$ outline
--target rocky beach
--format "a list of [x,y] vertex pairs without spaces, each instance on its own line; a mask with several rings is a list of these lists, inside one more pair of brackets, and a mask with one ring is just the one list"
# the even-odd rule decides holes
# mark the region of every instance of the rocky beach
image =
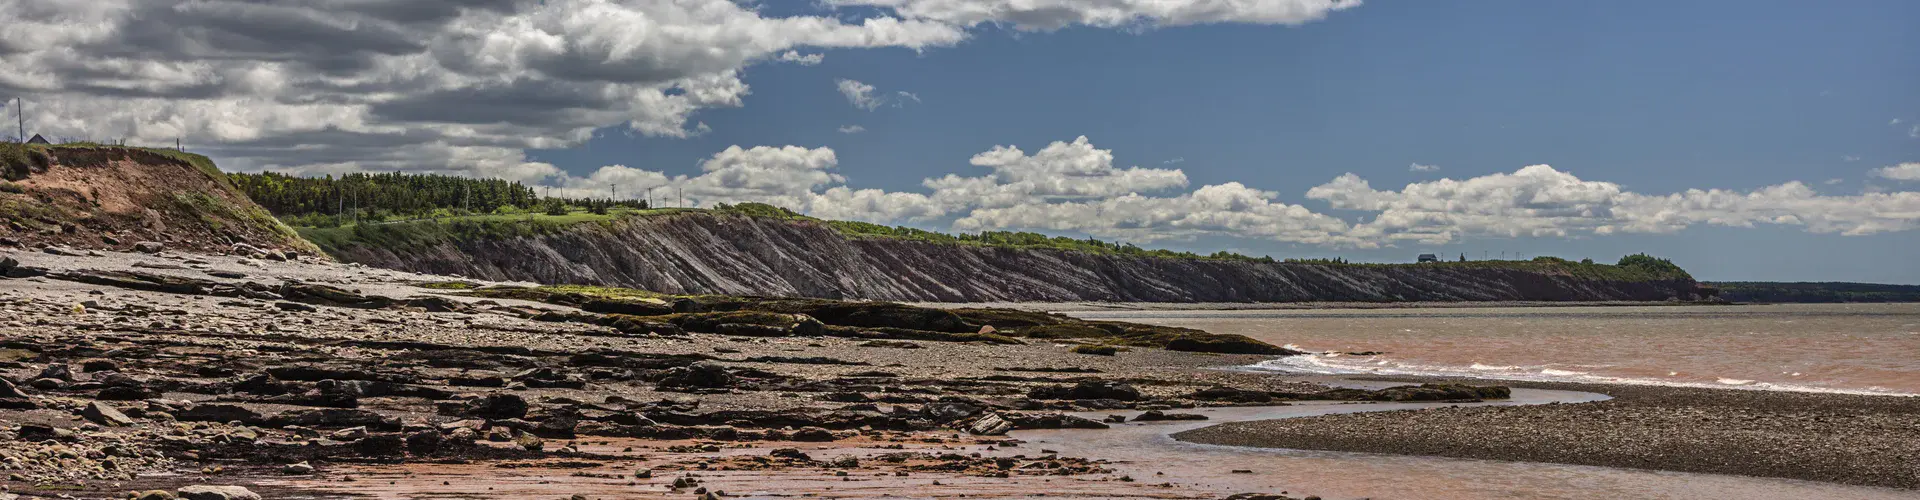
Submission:
[[[860,487],[879,495],[948,485],[955,493],[1019,495],[1039,488],[1032,482],[1070,481],[1091,496],[1216,497],[1228,494],[1115,475],[1101,461],[1022,448],[1003,434],[1017,429],[1104,428],[1110,423],[1070,412],[1150,410],[1134,419],[1184,419],[1183,409],[1201,406],[1271,405],[1300,400],[1462,401],[1505,397],[1505,388],[1418,384],[1382,390],[1343,389],[1267,375],[1210,369],[1254,362],[1288,351],[1245,338],[1000,310],[939,310],[886,304],[715,297],[674,300],[548,292],[529,284],[484,283],[366,268],[238,245],[225,255],[174,253],[153,246],[147,254],[63,248],[5,252],[0,349],[0,438],[8,495],[208,499],[193,486],[239,486],[261,495],[353,496],[372,478],[413,476],[422,471],[466,470],[467,478],[393,494],[401,497],[467,488],[474,497],[557,497],[598,492],[604,497],[781,495],[822,487],[805,480],[878,482]],[[521,485],[505,478],[529,475],[549,478]]]
[[1438,408],[1229,423],[1175,434],[1178,440],[1220,445],[1340,451],[1535,462],[1787,478],[1906,489],[1920,488],[1920,398],[1654,386],[1502,382],[1514,386],[1590,392],[1611,396],[1609,400],[1575,404]]

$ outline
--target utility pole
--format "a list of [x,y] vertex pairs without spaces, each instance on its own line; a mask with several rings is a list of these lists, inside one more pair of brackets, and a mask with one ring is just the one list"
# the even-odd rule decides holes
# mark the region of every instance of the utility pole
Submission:
[[651,196],[651,193],[654,188],[652,187],[648,187],[646,196],[647,206],[648,209],[654,208]]
[[24,121],[24,103],[21,97],[16,96],[16,111],[19,124],[20,141],[23,145],[27,140],[25,136]]
[[679,206],[685,209],[686,205],[684,195],[684,189],[680,188],[678,191],[679,195]]

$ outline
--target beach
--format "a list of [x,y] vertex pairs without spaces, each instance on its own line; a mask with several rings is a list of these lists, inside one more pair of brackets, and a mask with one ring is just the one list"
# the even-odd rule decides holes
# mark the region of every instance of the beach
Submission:
[[[0,280],[6,342],[0,348],[7,491],[33,496],[125,497],[125,492],[212,485],[245,487],[267,496],[409,498],[681,498],[712,493],[717,497],[1025,497],[1037,491],[1089,498],[1221,498],[1245,492],[1275,498],[1540,498],[1594,493],[1654,497],[1701,491],[1784,492],[1802,498],[1903,498],[1915,496],[1916,398],[1779,391],[1337,375],[1276,370],[1270,362],[1290,356],[1123,347],[1100,353],[1078,340],[942,334],[899,329],[777,330],[718,325],[713,333],[615,321],[544,301],[477,297],[436,284],[458,279],[314,261],[279,262],[236,256],[88,252],[70,255],[8,254],[48,275]],[[1177,325],[1189,318],[1142,319]]]
[[1177,439],[1210,444],[1538,462],[1787,478],[1909,489],[1920,487],[1920,398],[1654,386],[1504,382],[1515,386],[1600,393],[1613,399],[1588,403],[1490,407],[1443,407],[1409,411],[1339,415],[1225,424],[1176,434]]

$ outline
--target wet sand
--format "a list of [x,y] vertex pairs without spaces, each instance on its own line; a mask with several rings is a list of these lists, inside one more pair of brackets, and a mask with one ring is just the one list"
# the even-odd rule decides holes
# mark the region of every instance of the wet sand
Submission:
[[1516,386],[1606,393],[1614,400],[1578,404],[1489,407],[1446,407],[1418,410],[1231,423],[1178,433],[1176,439],[1207,444],[1538,462],[1785,478],[1898,488],[1920,488],[1920,398],[1646,386],[1533,383],[1511,383]]

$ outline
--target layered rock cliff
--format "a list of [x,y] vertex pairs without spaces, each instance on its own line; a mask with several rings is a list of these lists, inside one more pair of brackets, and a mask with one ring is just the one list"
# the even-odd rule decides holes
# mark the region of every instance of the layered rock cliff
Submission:
[[430,244],[401,247],[351,244],[330,249],[337,259],[379,267],[489,279],[622,286],[673,293],[790,296],[907,301],[976,302],[1013,301],[1261,302],[1346,301],[1657,301],[1699,299],[1698,285],[1692,279],[1612,280],[1583,278],[1546,268],[1450,265],[1362,266],[1142,257],[1045,249],[1023,249],[929,243],[899,239],[850,237],[821,223],[707,213],[686,213],[577,225],[552,233],[493,238],[453,238]]

